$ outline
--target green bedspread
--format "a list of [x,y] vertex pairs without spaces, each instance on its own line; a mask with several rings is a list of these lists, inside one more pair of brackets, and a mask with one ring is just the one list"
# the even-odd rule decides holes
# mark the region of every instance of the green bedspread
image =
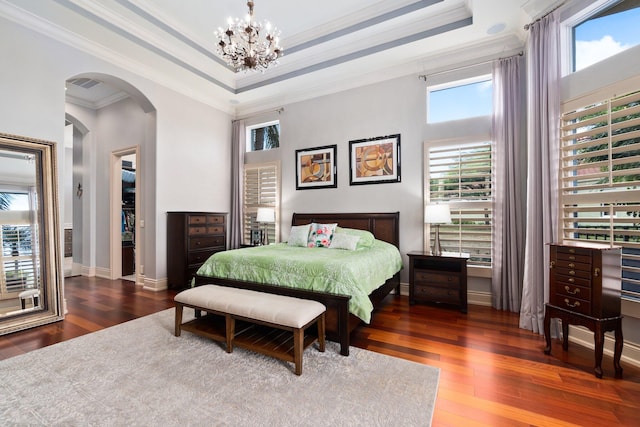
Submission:
[[402,268],[402,260],[397,247],[377,239],[371,247],[354,251],[323,248],[292,247],[284,243],[225,251],[214,254],[201,266],[197,273],[202,276],[217,277],[299,288],[310,290],[333,293],[351,296],[349,307],[350,312],[369,324],[373,305],[367,296]]

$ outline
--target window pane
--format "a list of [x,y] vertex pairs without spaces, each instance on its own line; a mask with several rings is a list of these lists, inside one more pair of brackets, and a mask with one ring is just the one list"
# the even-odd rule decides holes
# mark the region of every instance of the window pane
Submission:
[[253,126],[247,127],[247,151],[258,151],[271,149],[279,147],[279,143],[280,129],[279,122],[274,122],[265,123]]
[[580,70],[640,43],[640,28],[638,24],[640,20],[640,7],[632,5],[633,2],[623,2],[593,17],[574,27],[574,71]]
[[492,115],[493,109],[492,81],[489,76],[485,76],[479,81],[444,87],[439,87],[435,86],[428,89],[428,123],[433,123],[488,115]]
[[[279,234],[279,211],[278,206],[280,182],[279,181],[279,166],[275,163],[268,163],[264,164],[259,164],[245,165],[244,172],[244,200],[243,223],[243,239],[246,244],[254,242],[253,234],[257,231],[266,231],[269,242],[276,242]],[[269,207],[275,209],[276,222],[267,224],[259,223],[256,220],[258,208]]]
[[[470,255],[469,266],[491,266],[492,220],[492,142],[481,142],[470,144],[451,146],[431,147],[428,151],[428,165],[427,170],[429,202],[450,203],[452,223],[441,225],[439,233],[442,246],[445,251],[466,253]],[[430,230],[430,241],[434,240],[435,228]]]

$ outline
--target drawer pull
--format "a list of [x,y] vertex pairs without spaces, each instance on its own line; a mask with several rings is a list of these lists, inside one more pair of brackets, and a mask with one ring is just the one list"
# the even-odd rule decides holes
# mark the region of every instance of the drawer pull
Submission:
[[571,283],[574,283],[575,281],[576,280],[572,277],[567,280]]
[[569,271],[569,275],[575,275],[575,271],[571,270]]
[[565,299],[564,301],[567,306],[573,308],[580,307],[580,303],[581,302],[577,301],[573,304],[571,304],[569,299]]
[[579,288],[575,288],[574,291],[571,291],[571,288],[568,286],[564,286],[565,290],[568,294],[575,295],[580,293],[580,289]]
[[575,264],[574,263],[570,263],[567,265],[571,268],[574,268],[575,266]]
[[572,261],[575,260],[575,256],[570,256],[568,257],[570,261],[571,259]]
[[599,276],[600,272],[600,268],[595,268],[594,272],[594,276],[597,277]]
[[555,261],[551,261],[550,264],[550,269],[553,269],[555,266]]
[[575,253],[575,249],[571,248],[569,249],[569,253]]

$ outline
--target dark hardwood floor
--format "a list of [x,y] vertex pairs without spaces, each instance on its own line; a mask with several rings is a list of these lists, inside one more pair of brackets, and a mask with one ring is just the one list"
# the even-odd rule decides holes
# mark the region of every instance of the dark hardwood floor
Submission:
[[[389,296],[386,305],[375,314],[371,324],[359,327],[352,335],[352,345],[440,368],[440,381],[433,426],[640,426],[640,370],[623,362],[624,380],[614,379],[612,359],[606,356],[603,365],[605,378],[599,380],[593,376],[593,351],[570,343],[569,352],[563,352],[559,341],[553,343],[551,356],[543,354],[544,341],[541,336],[518,328],[518,315],[489,308],[471,305],[466,315],[454,310],[423,305],[409,306],[407,297]],[[142,290],[130,282],[78,277],[66,279],[65,285],[68,313],[64,321],[0,337],[0,359],[4,359],[172,307],[175,291],[150,292]]]

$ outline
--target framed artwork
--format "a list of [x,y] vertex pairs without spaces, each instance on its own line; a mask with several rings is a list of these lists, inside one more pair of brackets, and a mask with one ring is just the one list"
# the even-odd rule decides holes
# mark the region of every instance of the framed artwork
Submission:
[[333,188],[337,187],[336,145],[325,146],[307,149],[296,150],[296,189]]
[[400,134],[379,137],[349,141],[350,163],[350,185],[401,182],[400,159]]

